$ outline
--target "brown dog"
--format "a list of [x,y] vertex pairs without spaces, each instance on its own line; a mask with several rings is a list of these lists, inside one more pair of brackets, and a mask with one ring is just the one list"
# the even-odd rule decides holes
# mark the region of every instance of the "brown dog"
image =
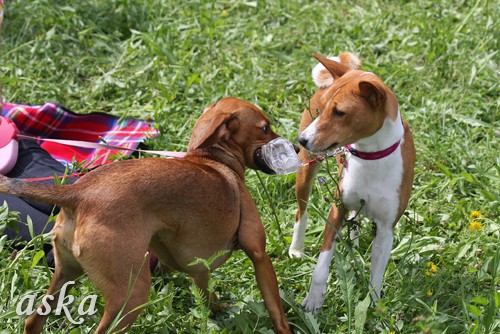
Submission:
[[[370,290],[375,302],[380,296],[383,277],[393,244],[393,229],[407,206],[413,181],[415,158],[415,150],[412,136],[408,124],[402,121],[396,96],[375,74],[359,70],[361,62],[350,53],[343,53],[337,57],[328,59],[315,54],[315,58],[320,62],[313,70],[313,78],[318,88],[310,102],[310,111],[304,111],[300,125],[299,143],[306,149],[301,151],[302,160],[312,159],[311,153],[329,152],[344,146],[345,154],[342,158],[338,157],[340,182],[336,196],[342,201],[342,206],[333,205],[325,228],[323,244],[313,276],[309,293],[303,302],[303,306],[308,310],[319,311],[323,304],[330,263],[332,259],[335,246],[335,239],[345,222],[344,217],[348,211],[360,213],[376,223],[376,235],[372,246]],[[307,205],[318,166],[312,165],[298,171],[296,182],[296,196],[298,204],[290,255],[301,257],[304,245],[304,234],[307,221]]]
[[[123,161],[100,167],[84,176],[73,185],[59,186],[45,186],[0,176],[0,191],[36,200],[60,205],[62,209],[57,218],[52,237],[55,257],[55,270],[47,295],[56,295],[65,283],[86,272],[105,298],[105,313],[95,333],[104,333],[123,307],[122,315],[126,315],[119,323],[115,330],[128,329],[141,311],[133,309],[147,302],[150,279],[148,264],[149,248],[169,267],[189,273],[197,285],[208,296],[207,285],[210,272],[202,265],[188,265],[197,258],[208,258],[216,252],[223,250],[230,251],[213,262],[212,269],[217,268],[227,260],[232,250],[242,248],[253,262],[257,282],[277,333],[291,333],[279,296],[276,275],[270,259],[265,250],[265,232],[254,202],[245,185],[244,171],[246,167],[271,173],[259,154],[260,147],[278,137],[271,129],[268,118],[256,107],[244,101],[233,98],[225,98],[206,109],[195,125],[186,157],[179,159],[147,158]],[[26,320],[25,333],[40,333],[48,316],[35,313]],[[211,302],[217,301],[216,295],[209,295]],[[58,297],[54,297],[50,306],[52,310]]]

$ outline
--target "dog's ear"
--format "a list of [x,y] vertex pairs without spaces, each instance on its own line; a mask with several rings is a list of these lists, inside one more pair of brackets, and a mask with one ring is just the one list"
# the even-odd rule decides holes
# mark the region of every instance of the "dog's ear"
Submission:
[[322,63],[318,63],[313,69],[311,75],[312,73],[312,77],[315,84],[318,88],[326,88],[332,85],[334,81],[334,79],[331,73],[324,67]]
[[188,152],[198,149],[206,148],[215,145],[221,140],[228,140],[231,135],[237,128],[237,122],[232,113],[216,113],[211,115],[205,110],[204,114],[199,119],[195,125],[188,146]]
[[395,95],[392,91],[387,88],[378,80],[368,80],[360,81],[358,85],[361,96],[367,100],[367,101],[373,108],[378,109],[381,107],[385,110],[388,116],[394,121],[397,116],[399,106]]
[[[313,56],[321,63],[316,65],[313,69],[312,73],[313,79],[316,85],[320,88],[324,88],[328,87],[332,84],[334,80],[342,76],[349,71],[353,69],[346,64],[340,63],[341,59],[338,57],[332,59],[321,56],[313,52]],[[344,58],[347,59],[347,55],[344,55]],[[349,53],[349,55],[353,55]]]

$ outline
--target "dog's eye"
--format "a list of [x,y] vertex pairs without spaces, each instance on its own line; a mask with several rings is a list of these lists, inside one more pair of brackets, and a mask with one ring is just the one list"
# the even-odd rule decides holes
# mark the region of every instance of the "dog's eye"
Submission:
[[264,125],[262,128],[262,129],[264,133],[264,134],[268,134],[270,131],[270,126],[268,125]]
[[334,116],[341,117],[345,115],[345,112],[343,112],[339,110],[336,108],[334,108],[333,111]]

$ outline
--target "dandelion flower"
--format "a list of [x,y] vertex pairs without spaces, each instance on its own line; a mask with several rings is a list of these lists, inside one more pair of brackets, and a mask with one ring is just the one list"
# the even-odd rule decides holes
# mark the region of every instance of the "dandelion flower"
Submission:
[[470,225],[469,229],[472,231],[481,231],[483,228],[484,227],[482,223],[478,221],[475,220],[471,222]]
[[428,276],[430,276],[437,272],[437,267],[435,263],[431,261],[426,263],[428,264],[427,265],[428,269],[425,274]]
[[433,296],[433,291],[432,290],[428,290],[426,294],[427,294],[428,298],[429,297]]
[[477,219],[482,217],[484,215],[481,212],[477,211],[472,211],[469,216],[470,219]]
[[221,16],[225,17],[228,16],[228,11],[227,10],[223,10],[221,13]]

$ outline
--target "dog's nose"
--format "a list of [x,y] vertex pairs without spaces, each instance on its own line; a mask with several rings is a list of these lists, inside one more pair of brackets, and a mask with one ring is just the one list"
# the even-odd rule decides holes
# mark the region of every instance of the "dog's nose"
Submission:
[[303,136],[302,134],[297,137],[297,141],[304,147],[307,147],[308,139]]

